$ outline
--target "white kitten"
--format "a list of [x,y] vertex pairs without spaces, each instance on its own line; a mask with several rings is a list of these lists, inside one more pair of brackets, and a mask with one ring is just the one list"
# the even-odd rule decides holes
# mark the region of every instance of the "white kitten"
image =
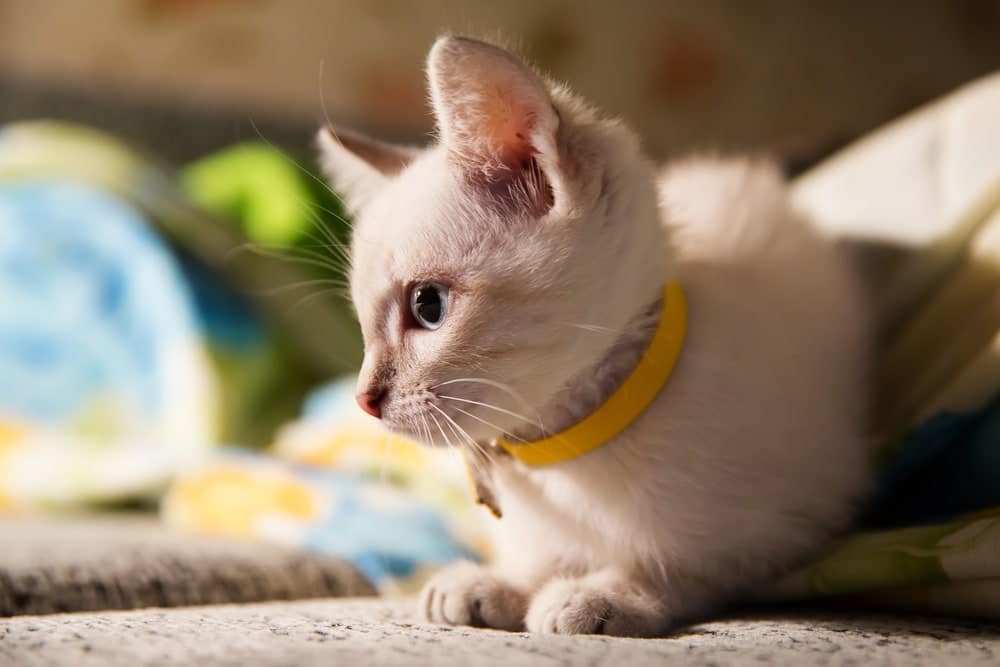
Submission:
[[868,453],[863,441],[867,317],[848,268],[832,244],[795,219],[778,173],[763,162],[706,160],[678,164],[657,175],[632,133],[619,123],[601,120],[565,89],[548,83],[502,48],[448,36],[434,44],[426,64],[440,141],[424,150],[388,146],[352,135],[320,134],[324,165],[355,216],[351,286],[366,345],[358,399],[391,428],[432,444],[490,442],[505,434],[514,442],[567,428],[597,409],[636,366],[658,324],[664,283],[676,279],[684,288],[689,306],[688,331],[677,367],[652,405],[619,436],[588,454],[554,465],[531,468],[507,456],[495,456],[486,469],[504,514],[497,525],[497,561],[487,568],[463,562],[433,578],[419,604],[429,621],[544,632],[654,635],[709,611],[807,557],[848,524],[855,503],[866,489]]

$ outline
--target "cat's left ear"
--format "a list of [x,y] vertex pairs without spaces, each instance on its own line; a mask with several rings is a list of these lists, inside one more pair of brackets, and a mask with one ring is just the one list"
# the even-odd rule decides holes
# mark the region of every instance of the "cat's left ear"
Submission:
[[368,203],[385,186],[389,179],[407,166],[419,154],[420,149],[383,143],[354,132],[323,127],[317,137],[321,165],[334,190],[344,197],[344,205],[354,215]]
[[509,204],[527,203],[535,213],[543,213],[552,207],[554,193],[561,184],[557,138],[560,120],[545,82],[529,67],[509,52],[487,43],[465,38],[448,36],[438,39],[430,51],[427,66],[431,99],[442,143],[453,160],[487,188],[490,193]]

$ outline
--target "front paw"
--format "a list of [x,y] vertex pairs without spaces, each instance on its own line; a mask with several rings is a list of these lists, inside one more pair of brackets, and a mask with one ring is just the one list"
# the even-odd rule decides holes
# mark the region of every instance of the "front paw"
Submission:
[[661,635],[667,627],[663,609],[650,597],[634,591],[606,589],[583,580],[557,579],[546,585],[531,602],[526,619],[527,629],[532,632],[556,634],[600,634],[631,637],[647,637]]
[[424,587],[419,598],[418,610],[425,621],[441,624],[486,627],[512,631],[523,630],[527,599],[525,594],[497,577],[485,568],[468,562],[462,562],[447,568],[433,577]]

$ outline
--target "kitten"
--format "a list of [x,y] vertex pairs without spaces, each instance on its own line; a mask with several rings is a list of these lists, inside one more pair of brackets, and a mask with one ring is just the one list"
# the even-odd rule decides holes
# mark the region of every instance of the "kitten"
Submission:
[[[619,122],[603,120],[562,86],[550,84],[506,50],[467,38],[443,37],[431,49],[426,67],[439,141],[426,149],[391,146],[346,133],[320,132],[323,165],[355,217],[350,288],[367,347],[359,381],[359,402],[392,429],[434,445],[477,443],[488,455],[484,475],[501,506],[494,565],[459,564],[435,576],[422,593],[419,610],[429,621],[541,632],[651,636],[711,612],[807,557],[847,525],[869,479],[864,429],[867,318],[852,275],[835,248],[790,211],[780,173],[763,161],[685,161],[658,172],[642,154],[636,137]],[[670,280],[683,286],[689,308],[687,334],[675,370],[649,407],[616,438],[585,455],[548,466],[527,466],[488,444],[501,437],[515,444],[565,429],[596,411],[637,366],[660,320],[664,285]]]

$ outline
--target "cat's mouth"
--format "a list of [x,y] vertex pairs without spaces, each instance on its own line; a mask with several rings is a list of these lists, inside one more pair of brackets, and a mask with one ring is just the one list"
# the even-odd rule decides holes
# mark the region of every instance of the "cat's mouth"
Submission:
[[[533,424],[537,422],[510,406],[498,396],[484,391],[458,391],[457,381],[448,381],[440,384],[395,397],[383,412],[383,422],[391,431],[430,447],[475,447],[500,437],[516,437],[501,425],[512,420]],[[475,384],[500,384],[476,379]],[[512,393],[505,384],[500,386]]]
[[429,447],[457,447],[467,443],[472,437],[460,422],[460,415],[449,414],[441,405],[436,404],[436,396],[429,394],[416,398],[405,398],[395,406],[390,406],[383,412],[382,419],[384,425],[392,432]]
[[438,405],[432,400],[421,401],[420,409],[409,411],[405,414],[389,416],[383,419],[384,424],[393,432],[429,447],[440,448],[454,447],[461,448],[480,441],[482,433],[470,433],[470,425],[461,413],[450,413],[446,406]]

